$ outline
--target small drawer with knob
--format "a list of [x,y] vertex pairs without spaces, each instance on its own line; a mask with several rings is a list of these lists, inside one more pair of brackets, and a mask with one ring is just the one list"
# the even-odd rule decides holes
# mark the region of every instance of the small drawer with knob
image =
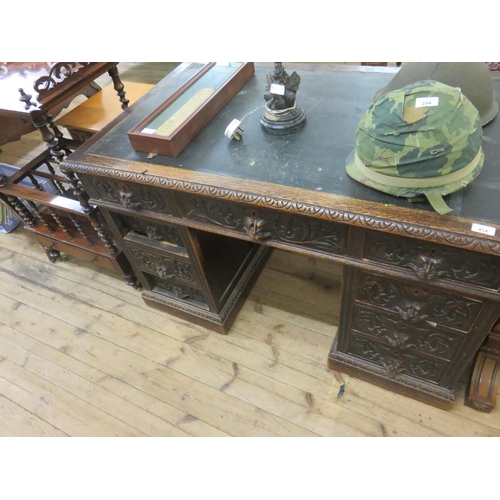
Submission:
[[386,234],[376,231],[367,231],[363,255],[363,259],[403,269],[423,280],[430,282],[439,282],[445,280],[449,280],[496,291],[500,289],[500,258],[492,255],[483,254],[449,246],[439,245],[420,240]]

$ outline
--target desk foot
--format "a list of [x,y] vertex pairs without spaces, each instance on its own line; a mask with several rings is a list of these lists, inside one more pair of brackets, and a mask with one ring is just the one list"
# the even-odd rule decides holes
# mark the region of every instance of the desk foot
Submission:
[[500,355],[482,350],[478,354],[474,367],[470,385],[468,389],[464,403],[467,406],[479,411],[488,413],[495,408],[497,391],[498,389],[499,377],[497,377],[500,365]]

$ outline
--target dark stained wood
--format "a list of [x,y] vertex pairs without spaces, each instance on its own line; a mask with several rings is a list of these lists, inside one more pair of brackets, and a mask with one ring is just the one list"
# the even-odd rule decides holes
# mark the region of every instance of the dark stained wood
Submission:
[[[176,210],[168,198],[168,193],[163,193],[164,200],[150,194],[142,198],[143,205],[136,205],[133,200],[125,205],[117,197],[108,210],[103,204],[101,209],[116,240],[120,245],[132,266],[135,275],[144,288],[143,298],[148,305],[222,333],[228,332],[252,284],[265,264],[270,249],[253,244],[202,231],[191,230],[180,226],[172,234],[172,224],[165,225],[144,216],[142,206],[148,207],[150,203],[168,210]],[[83,176],[82,180],[85,184],[87,179]]]
[[[19,89],[23,88],[28,94],[33,94],[33,85],[38,79],[46,76],[50,68],[49,63],[39,62],[20,62],[16,63],[3,63],[0,75],[0,146],[19,139],[24,135],[35,130],[35,125],[23,103],[19,98]],[[90,80],[82,86],[75,87],[73,92],[67,93],[65,97],[52,105],[51,110],[52,116],[56,116],[65,108],[79,95],[92,96],[100,89]]]
[[32,189],[31,188],[18,185],[14,185],[7,190],[6,191],[12,196],[14,196],[29,200],[36,203],[41,203],[50,207],[63,209],[68,212],[76,214],[84,214],[83,209],[78,201],[62,196]]
[[[442,217],[425,204],[414,204],[374,191],[351,180],[345,173],[345,159],[353,146],[355,127],[376,91],[390,79],[391,72],[358,70],[304,70],[298,100],[308,115],[308,125],[299,133],[284,137],[264,135],[258,123],[266,70],[259,68],[239,94],[229,102],[176,159],[159,155],[153,158],[132,148],[126,134],[180,86],[178,69],[158,84],[130,114],[117,118],[63,163],[63,170],[79,174],[92,203],[99,205],[110,224],[146,289],[143,296],[147,301],[163,302],[155,290],[157,282],[145,275],[133,252],[117,222],[119,216],[139,217],[152,224],[174,226],[189,238],[183,240],[205,301],[197,316],[190,305],[179,309],[197,323],[201,317],[210,322],[202,307],[218,314],[217,285],[225,270],[220,260],[207,267],[207,252],[228,238],[243,243],[283,249],[344,264],[339,333],[327,359],[331,367],[446,409],[455,401],[455,384],[470,364],[500,314],[498,283],[482,269],[482,256],[496,269],[500,255],[500,213],[487,194],[500,186],[498,144],[490,139],[500,130],[498,121],[485,128],[485,168],[476,182],[450,197],[453,214]],[[249,117],[242,142],[235,144],[224,137],[222,132],[232,118]],[[470,229],[474,221],[496,228],[496,235],[485,236]],[[211,243],[204,248],[199,235],[206,234]],[[379,243],[387,246],[388,252],[378,253]]]
[[[35,127],[40,130],[42,137],[55,161],[59,163],[68,153],[68,143],[54,121],[54,110],[63,103],[73,98],[78,92],[107,71],[113,80],[113,85],[122,103],[122,108],[126,109],[129,101],[125,97],[124,87],[118,75],[117,63],[54,63],[50,68],[48,76],[38,78],[33,85],[38,93],[35,97],[35,102],[28,101],[25,108],[28,112]],[[21,99],[26,101],[23,96],[24,92],[20,87]]]
[[[42,246],[49,259],[54,263],[60,256],[60,252],[67,253],[121,273],[133,286],[137,286],[132,278],[130,265],[123,254],[111,239],[97,208],[90,205],[83,206],[68,185],[69,181],[59,174],[50,174],[40,177],[38,169],[48,169],[55,173],[50,152],[46,150],[25,166],[14,173],[0,186],[0,199],[16,211],[25,223],[25,228],[31,232]],[[44,189],[40,183],[45,179],[56,182]],[[31,186],[19,184],[27,180],[31,180]],[[53,188],[57,192],[47,192]],[[82,189],[77,185],[77,190]]]

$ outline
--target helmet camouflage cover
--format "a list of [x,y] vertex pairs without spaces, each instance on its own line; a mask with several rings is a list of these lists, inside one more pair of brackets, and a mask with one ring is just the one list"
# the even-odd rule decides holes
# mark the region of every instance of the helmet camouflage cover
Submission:
[[465,187],[480,173],[484,160],[482,148],[482,125],[478,111],[459,89],[431,80],[417,82],[387,93],[371,104],[357,127],[355,149],[346,160],[346,171],[350,177],[372,188],[394,195],[420,201],[423,194],[436,211],[442,214],[452,212],[441,197]]

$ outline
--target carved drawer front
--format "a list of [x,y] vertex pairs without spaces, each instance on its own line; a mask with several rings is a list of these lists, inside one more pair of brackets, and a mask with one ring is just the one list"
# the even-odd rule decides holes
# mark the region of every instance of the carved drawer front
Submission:
[[361,271],[356,291],[356,301],[379,307],[397,313],[400,318],[410,323],[425,322],[449,327],[465,332],[469,331],[484,304],[480,300],[464,298],[459,295],[443,293],[441,290],[379,276]]
[[128,209],[142,211],[140,210],[159,212],[170,214],[172,213],[171,206],[167,196],[168,191],[153,187],[121,181],[92,177],[94,176],[86,176],[84,182],[87,190],[92,198],[115,204],[116,205]]
[[175,193],[182,216],[186,218],[215,226],[223,227],[248,236],[258,242],[278,242],[310,248],[327,253],[340,254],[345,253],[347,238],[347,226],[341,224],[282,213],[278,213],[254,207],[248,207],[229,202],[181,193]]
[[139,234],[146,237],[151,241],[166,242],[179,246],[185,246],[178,228],[176,226],[165,223],[159,223],[148,220],[122,215],[121,217],[124,222],[124,225]]
[[387,376],[394,376],[400,374],[404,374],[419,378],[431,382],[438,383],[448,366],[449,362],[439,359],[425,356],[414,351],[406,351],[400,348],[385,344],[377,339],[367,337],[353,333],[350,340],[349,353],[355,356],[371,362],[384,368]]
[[403,320],[396,315],[357,305],[354,310],[354,316],[352,329],[367,336],[374,337],[394,348],[403,351],[416,351],[450,361],[464,341],[463,334],[449,332],[434,327],[426,322],[414,323]]
[[131,217],[127,215],[116,214],[114,218],[118,217],[120,230],[125,241],[134,244],[134,243],[161,253],[188,258],[180,230],[176,227],[169,224],[155,222],[137,217]]
[[395,236],[373,231],[368,231],[364,251],[364,258],[373,261],[391,265],[410,270],[419,278],[433,281],[445,279],[453,280],[468,284],[496,290],[500,289],[500,258],[493,256],[452,247],[437,245],[419,240]]
[[195,301],[195,303],[201,303],[203,308],[207,308],[206,304],[206,300],[202,290],[194,286],[192,286],[186,283],[175,282],[171,280],[158,278],[158,275],[148,275],[147,278],[150,283],[151,289],[166,296],[189,302]]
[[133,253],[135,261],[142,270],[156,276],[161,280],[166,280],[178,283],[194,286],[198,286],[198,281],[190,263],[182,260],[153,253],[128,244],[128,249]]

